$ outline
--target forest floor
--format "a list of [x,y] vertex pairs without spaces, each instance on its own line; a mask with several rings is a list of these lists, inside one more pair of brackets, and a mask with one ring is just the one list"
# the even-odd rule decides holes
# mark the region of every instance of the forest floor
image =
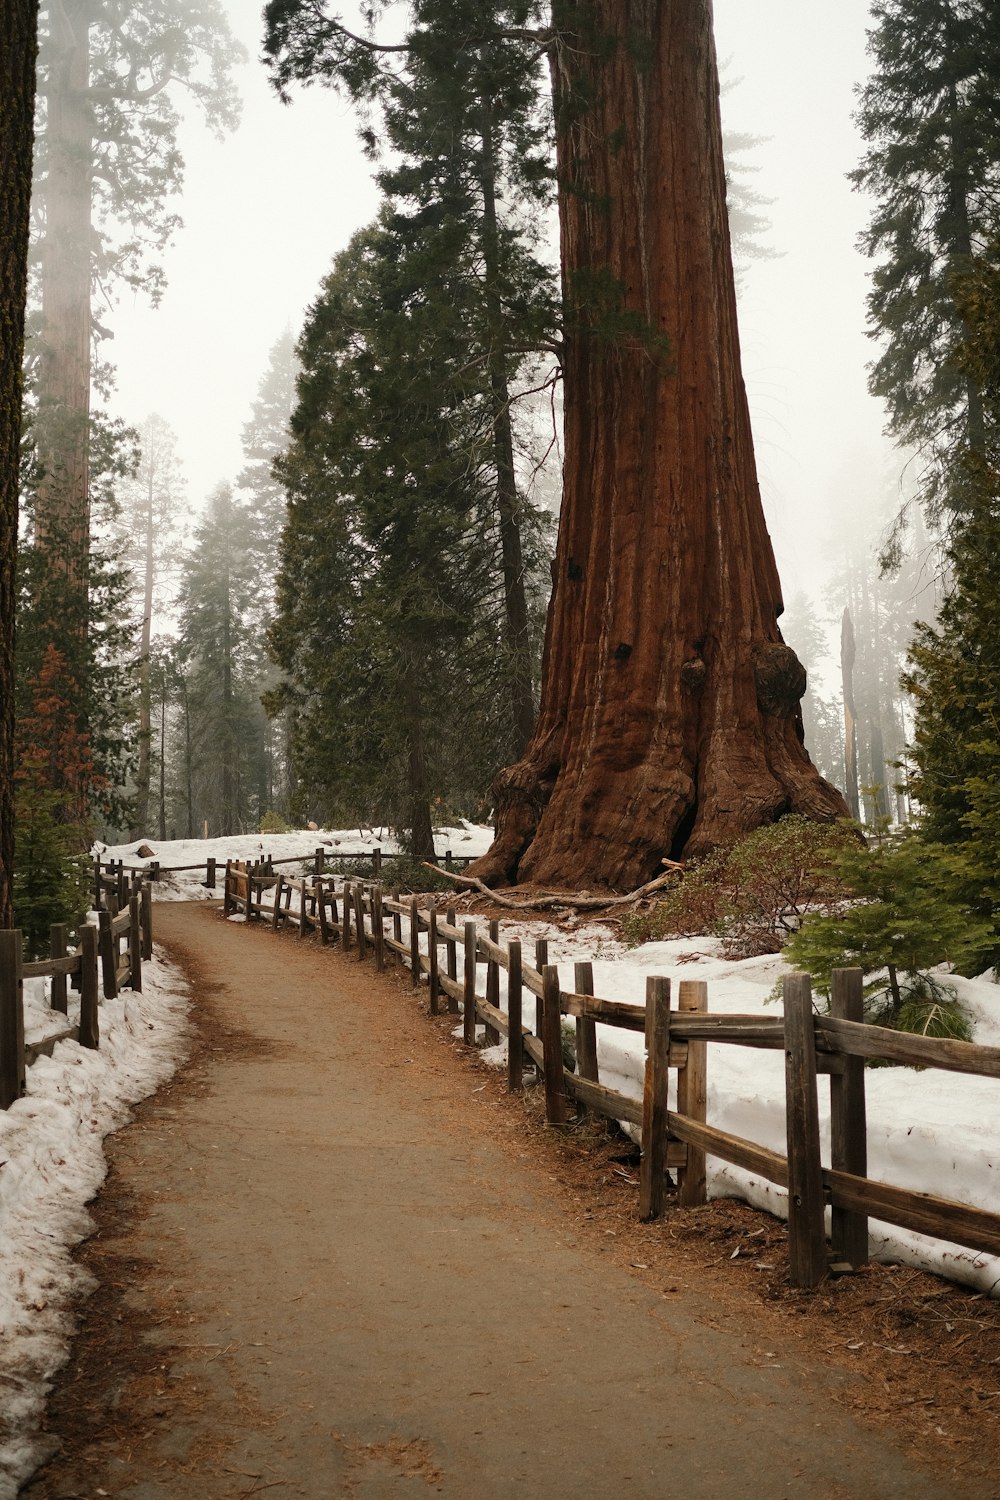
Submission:
[[190,1060],[108,1143],[109,1177],[92,1208],[97,1231],[79,1250],[98,1287],[80,1310],[80,1333],[50,1401],[48,1428],[60,1449],[23,1492],[35,1500],[227,1500],[269,1492],[318,1500],[440,1494],[456,1499],[544,1495],[547,1500],[654,1500],[682,1492],[696,1499],[994,1497],[1000,1432],[1000,1305],[916,1271],[882,1265],[830,1282],[811,1296],[788,1289],[784,1226],[741,1205],[722,1201],[639,1225],[634,1148],[595,1122],[547,1130],[537,1089],[508,1097],[502,1075],[467,1057],[448,1018],[431,1019],[401,973],[384,975],[294,935],[222,921],[214,906],[178,904],[156,908],[157,937],[191,979],[196,1042]]

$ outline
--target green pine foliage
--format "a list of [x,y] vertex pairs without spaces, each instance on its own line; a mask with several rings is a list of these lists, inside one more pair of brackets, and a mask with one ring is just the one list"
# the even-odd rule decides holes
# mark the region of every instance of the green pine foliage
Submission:
[[963,904],[947,853],[915,833],[890,835],[883,826],[870,848],[858,842],[845,846],[834,858],[834,868],[846,894],[831,911],[808,914],[783,951],[787,961],[809,973],[820,992],[828,995],[832,969],[859,966],[866,976],[867,1015],[873,1022],[934,1035],[967,1035],[954,1008],[952,991],[930,971],[946,963],[959,972],[977,968],[991,937],[991,927]]
[[923,495],[932,516],[959,506],[954,458],[965,445],[982,450],[985,418],[977,383],[955,358],[965,332],[953,282],[1000,229],[1000,36],[994,0],[876,0],[870,37],[873,71],[861,93],[858,121],[869,148],[853,180],[875,198],[875,208],[863,245],[876,262],[869,299],[870,326],[882,349],[871,369],[870,389],[887,403],[892,434],[919,451],[923,462]]
[[49,956],[50,924],[61,923],[77,929],[89,906],[90,859],[79,851],[78,829],[64,821],[65,804],[63,795],[47,783],[42,757],[26,756],[21,759],[15,787],[15,844],[14,911],[15,926],[21,930],[25,959],[32,960]]
[[964,503],[961,523],[954,528],[948,548],[952,585],[935,624],[919,626],[911,649],[906,683],[917,705],[912,760],[912,785],[923,809],[923,824],[927,837],[947,850],[953,876],[967,905],[994,928],[981,963],[1000,964],[1000,885],[996,854],[1000,820],[1000,499],[1000,440],[996,423],[1000,413],[1000,248],[980,258],[955,287],[967,334],[959,357],[981,390],[990,421],[985,452],[968,451],[956,464]]

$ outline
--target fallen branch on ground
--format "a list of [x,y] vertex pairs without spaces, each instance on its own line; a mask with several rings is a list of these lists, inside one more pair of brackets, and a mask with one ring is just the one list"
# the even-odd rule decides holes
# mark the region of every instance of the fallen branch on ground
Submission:
[[615,896],[577,896],[564,892],[540,892],[527,901],[516,900],[501,895],[476,877],[455,874],[424,860],[424,867],[460,885],[473,888],[501,906],[509,909],[530,911],[542,908],[571,908],[579,910],[603,910],[632,904],[662,889],[673,881],[683,866],[671,860],[665,873],[628,894]]

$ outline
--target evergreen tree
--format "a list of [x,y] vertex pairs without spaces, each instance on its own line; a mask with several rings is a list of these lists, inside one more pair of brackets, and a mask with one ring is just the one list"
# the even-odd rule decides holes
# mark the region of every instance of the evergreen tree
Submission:
[[23,393],[21,366],[24,338],[32,167],[32,125],[36,84],[37,0],[15,0],[5,8],[5,34],[0,55],[0,242],[0,929],[13,926],[14,810],[14,647],[17,586],[16,563]]
[[965,329],[954,291],[955,279],[1000,229],[1000,36],[994,0],[879,0],[871,7],[876,25],[869,38],[874,70],[861,92],[858,119],[869,148],[853,179],[877,200],[864,245],[876,261],[869,300],[871,331],[883,347],[871,370],[870,387],[888,405],[891,434],[920,453],[924,464],[923,498],[932,517],[961,503],[953,485],[956,458],[966,446],[983,452],[988,418],[975,377],[955,360]]
[[140,432],[141,455],[135,476],[123,488],[123,505],[119,528],[123,550],[123,560],[130,566],[140,595],[139,694],[137,761],[132,837],[137,838],[147,831],[150,803],[152,720],[152,641],[155,627],[163,622],[165,580],[180,532],[183,504],[184,479],[176,449],[176,437],[167,423],[155,413],[148,416]]
[[527,28],[540,9],[535,0],[412,0],[406,42],[393,50],[405,57],[405,66],[395,70],[377,68],[375,44],[350,35],[338,21],[327,24],[295,3],[278,0],[268,8],[269,41],[278,87],[318,75],[345,87],[357,99],[381,105],[381,134],[367,123],[361,134],[373,151],[387,144],[394,163],[377,176],[404,228],[413,276],[433,278],[444,260],[450,267],[451,286],[464,308],[468,362],[483,373],[475,466],[493,491],[504,603],[504,666],[508,682],[510,729],[503,736],[515,755],[525,747],[534,724],[531,552],[539,523],[518,482],[514,405],[521,392],[545,383],[532,358],[543,350],[557,357],[555,277],[538,252],[542,223],[552,193],[548,118],[538,105],[539,52]]
[[[91,408],[93,390],[108,391],[111,369],[94,359],[95,344],[109,333],[92,314],[92,299],[98,290],[105,304],[122,284],[158,297],[164,281],[156,258],[180,222],[170,202],[182,183],[183,161],[177,143],[179,96],[195,99],[211,127],[221,131],[235,123],[235,99],[227,68],[236,50],[218,0],[146,0],[142,5],[112,0],[53,0],[44,6],[39,63],[39,125],[35,198],[38,223],[38,335],[33,355],[35,475],[33,502],[33,545],[49,575],[60,579],[55,608],[42,617],[43,597],[32,598],[33,630],[46,632],[65,658],[74,689],[66,695],[77,724],[103,709],[102,684],[86,672],[91,653],[87,634],[104,626],[93,620],[95,562],[90,553],[100,504],[95,492],[104,458],[100,450],[110,424]],[[94,723],[92,738],[96,757],[108,728]],[[72,621],[78,640],[68,640],[67,622]]]
[[[958,283],[958,306],[968,330],[960,355],[963,370],[979,386],[988,420],[985,452],[968,451],[958,466],[956,482],[962,493],[962,519],[948,543],[952,585],[936,623],[919,626],[911,650],[907,685],[915,697],[916,721],[912,753],[914,791],[922,807],[926,835],[952,851],[954,876],[968,901],[994,922],[1000,909],[1000,891],[994,837],[1000,829],[1000,594],[1000,440],[1000,252],[995,248],[989,257],[982,257]],[[1000,939],[995,938],[990,957],[995,964],[1000,958]]]
[[248,751],[257,701],[253,688],[256,648],[248,627],[255,580],[250,562],[249,521],[245,510],[235,502],[231,486],[223,483],[210,495],[205,516],[195,530],[192,550],[184,562],[180,591],[180,657],[185,680],[188,720],[192,823],[207,820],[211,830],[223,835],[241,832],[257,823],[260,811],[253,803]]
[[481,789],[504,744],[502,672],[496,669],[503,605],[495,590],[490,484],[475,461],[481,399],[488,375],[467,360],[462,276],[449,261],[414,276],[406,220],[387,212],[377,226],[358,235],[337,259],[309,316],[299,348],[303,369],[293,421],[294,443],[278,467],[288,490],[289,516],[282,546],[278,618],[272,633],[273,652],[287,679],[269,701],[292,712],[297,769],[308,810],[379,818],[405,830],[414,855],[432,857],[432,804],[471,784]]

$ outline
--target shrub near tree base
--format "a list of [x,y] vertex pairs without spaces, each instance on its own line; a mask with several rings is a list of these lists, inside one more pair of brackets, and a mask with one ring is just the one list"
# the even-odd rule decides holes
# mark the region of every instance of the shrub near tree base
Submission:
[[634,943],[709,933],[720,937],[727,957],[741,958],[779,951],[810,909],[845,897],[845,887],[838,871],[838,858],[850,846],[856,846],[858,839],[848,824],[819,824],[794,814],[759,829],[740,842],[692,864],[666,898],[649,911],[624,918],[623,927],[627,940]]
[[846,848],[837,859],[837,872],[852,897],[827,914],[809,914],[784,948],[785,959],[809,973],[820,992],[828,994],[832,969],[859,966],[870,979],[866,986],[866,1013],[872,1023],[930,1035],[970,1038],[970,1028],[950,988],[929,971],[948,962],[956,971],[975,970],[993,938],[992,925],[974,915],[957,899],[955,879],[946,850],[925,841],[915,832],[893,836],[881,831],[874,846]]

